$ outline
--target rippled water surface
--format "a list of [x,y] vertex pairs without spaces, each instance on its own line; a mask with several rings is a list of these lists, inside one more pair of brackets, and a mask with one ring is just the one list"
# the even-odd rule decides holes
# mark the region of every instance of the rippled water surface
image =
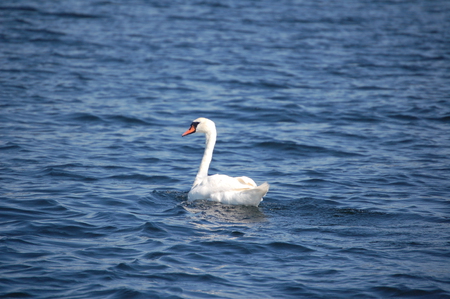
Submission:
[[[69,298],[450,298],[450,23],[450,2],[442,0],[424,1],[287,1],[210,0],[202,1],[27,1],[2,0],[0,7],[0,297]],[[259,183],[269,181],[271,189],[259,207],[230,206],[207,202],[187,203],[187,195],[203,154],[204,138],[197,135],[180,138],[192,120],[201,116],[215,120],[219,136],[209,174],[247,175]]]

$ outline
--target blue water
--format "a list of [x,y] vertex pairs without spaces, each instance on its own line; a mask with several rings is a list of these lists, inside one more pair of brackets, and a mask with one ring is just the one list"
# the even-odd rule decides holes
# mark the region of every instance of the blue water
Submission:
[[[444,298],[450,298],[450,27],[450,2],[445,0],[421,1],[389,1],[367,0],[344,1],[290,0],[122,1],[62,1],[2,0],[0,12],[0,298]],[[258,183],[269,182],[272,187],[259,207],[228,206],[209,202],[187,203],[187,195],[203,154],[204,138],[198,135],[180,136],[198,116],[215,120],[219,135],[210,172],[238,176],[247,175]]]

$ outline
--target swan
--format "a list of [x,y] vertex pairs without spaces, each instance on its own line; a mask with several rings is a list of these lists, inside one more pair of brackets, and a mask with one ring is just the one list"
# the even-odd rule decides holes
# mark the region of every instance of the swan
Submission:
[[188,194],[188,201],[203,200],[208,200],[218,202],[225,204],[235,205],[258,206],[269,189],[269,184],[266,182],[259,186],[250,178],[244,176],[240,177],[232,177],[225,175],[219,175],[219,174],[208,176],[208,170],[211,162],[217,135],[215,123],[209,119],[201,117],[195,120],[191,123],[190,127],[186,132],[182,134],[182,137],[195,133],[204,133],[206,138],[206,144],[205,149],[198,172],[196,176],[192,187]]

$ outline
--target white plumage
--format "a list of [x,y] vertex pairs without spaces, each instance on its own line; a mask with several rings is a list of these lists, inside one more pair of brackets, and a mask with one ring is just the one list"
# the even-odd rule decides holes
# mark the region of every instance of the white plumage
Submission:
[[185,136],[197,132],[204,133],[206,138],[206,145],[205,150],[198,173],[194,181],[194,183],[188,195],[188,200],[191,201],[203,199],[219,202],[226,204],[254,206],[258,206],[269,189],[269,184],[266,182],[259,186],[251,179],[245,176],[239,177],[232,177],[219,174],[208,176],[208,171],[217,137],[215,123],[209,119],[203,118],[198,118],[192,122],[191,127],[181,136]]

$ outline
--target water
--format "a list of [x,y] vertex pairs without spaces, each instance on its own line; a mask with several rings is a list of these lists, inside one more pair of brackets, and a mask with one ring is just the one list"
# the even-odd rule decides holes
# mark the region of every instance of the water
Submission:
[[[345,1],[208,1],[5,1],[0,4],[0,168],[1,219],[0,232],[0,297],[61,298],[450,298],[450,5],[448,1]],[[209,174],[247,175],[259,183],[268,181],[272,188],[259,207],[228,206],[207,202],[186,203],[187,195],[200,162],[204,142],[202,136],[180,137],[193,119],[201,116],[215,120],[219,136]]]

